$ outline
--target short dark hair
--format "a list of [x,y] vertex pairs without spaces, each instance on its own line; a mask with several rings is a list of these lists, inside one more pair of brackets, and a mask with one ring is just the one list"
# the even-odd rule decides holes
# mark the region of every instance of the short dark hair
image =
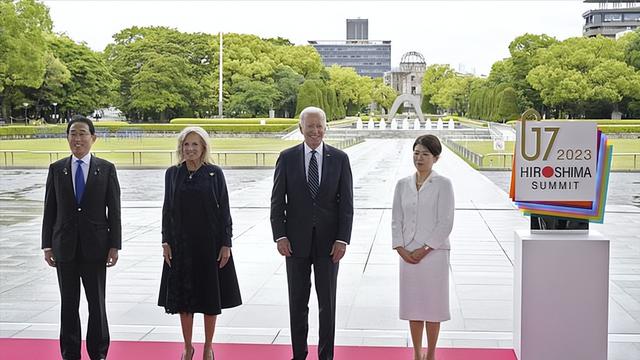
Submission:
[[415,141],[413,145],[414,150],[417,145],[421,145],[427,148],[432,155],[437,156],[441,154],[442,150],[442,146],[440,140],[434,135],[429,134],[423,135],[418,137]]
[[86,117],[81,115],[74,115],[69,122],[68,121],[66,132],[68,136],[70,129],[73,124],[79,122],[87,124],[89,128],[91,135],[95,135],[95,129],[94,125],[92,121]]

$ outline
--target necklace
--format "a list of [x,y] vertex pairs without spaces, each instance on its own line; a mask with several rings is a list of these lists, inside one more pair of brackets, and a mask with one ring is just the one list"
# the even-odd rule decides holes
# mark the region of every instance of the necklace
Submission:
[[428,176],[427,175],[424,179],[420,180],[420,175],[418,174],[416,174],[416,185],[418,189],[423,185],[426,180],[427,180]]
[[192,171],[187,168],[188,174],[188,178],[191,179],[192,179],[194,174],[199,170],[201,166],[199,166],[194,170]]

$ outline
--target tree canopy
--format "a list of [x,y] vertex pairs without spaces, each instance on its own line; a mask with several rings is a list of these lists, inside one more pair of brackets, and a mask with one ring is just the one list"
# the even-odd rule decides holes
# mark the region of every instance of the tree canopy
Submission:
[[47,7],[33,0],[22,0],[18,1],[6,0],[0,0],[0,61],[0,89],[2,105],[2,117],[6,119],[13,108],[19,106],[28,99],[24,94],[24,89],[37,89],[43,84],[48,58],[47,54],[48,50],[46,39],[47,34],[51,33],[52,24]]
[[423,108],[456,113],[492,121],[504,121],[515,118],[526,109],[532,107],[550,117],[594,118],[609,117],[615,111],[619,111],[626,117],[640,117],[640,31],[637,30],[617,40],[600,36],[593,38],[577,37],[559,41],[546,35],[525,34],[514,39],[509,46],[510,57],[495,62],[486,80],[456,73],[446,65],[432,65],[427,68],[423,82],[424,101]]
[[[46,6],[34,0],[0,0],[0,95],[2,119],[21,119],[27,107],[32,117],[49,117],[57,103],[57,111],[68,117],[74,113],[88,114],[101,107],[116,106],[132,121],[167,121],[173,117],[208,117],[218,113],[219,45],[219,34],[189,33],[161,26],[129,27],[114,34],[112,42],[100,53],[63,35],[51,32],[53,25]],[[576,37],[560,41],[545,34],[522,34],[508,44],[509,57],[495,62],[487,78],[457,72],[448,64],[433,64],[427,67],[422,80],[423,112],[447,112],[494,121],[504,121],[515,118],[530,106],[549,117],[605,117],[620,113],[624,117],[640,117],[640,28],[615,40],[600,36],[593,38]],[[354,69],[334,65],[325,69],[318,52],[312,46],[298,46],[283,38],[264,38],[249,34],[228,33],[223,35],[223,108],[225,116],[238,117],[266,116],[272,110],[280,117],[296,116],[305,106],[313,105],[323,107],[331,120],[366,111],[374,103],[387,110],[396,98],[396,92],[380,80],[359,76]]]

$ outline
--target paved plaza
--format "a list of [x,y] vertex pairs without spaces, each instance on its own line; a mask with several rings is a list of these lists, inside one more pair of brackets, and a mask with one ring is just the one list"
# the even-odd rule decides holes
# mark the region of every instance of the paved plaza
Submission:
[[[512,348],[514,230],[528,228],[528,220],[515,209],[505,192],[446,148],[434,169],[452,180],[456,198],[456,218],[451,240],[451,321],[443,323],[439,346]],[[391,203],[396,180],[413,173],[411,139],[381,139],[367,141],[347,149],[353,169],[355,214],[352,241],[341,264],[338,284],[336,344],[341,345],[372,345],[411,346],[407,322],[398,319],[398,257],[392,249],[390,235]],[[244,304],[237,308],[224,311],[218,320],[215,342],[289,344],[286,278],[284,259],[276,252],[268,217],[273,170],[226,170],[235,229],[233,248]],[[40,247],[41,214],[46,170],[5,170],[0,170],[0,337],[31,338],[57,338],[60,306],[55,271],[45,264]],[[181,341],[179,317],[168,315],[156,305],[162,265],[160,228],[164,170],[121,170],[119,174],[122,188],[123,247],[117,266],[108,270],[107,308],[113,340],[160,341]],[[609,359],[640,359],[640,209],[629,204],[609,205],[604,224],[590,226],[611,239],[609,321]],[[309,335],[317,334],[317,307],[312,294]],[[202,322],[197,318],[194,339],[202,339]],[[82,316],[86,322],[86,305],[83,301]]]

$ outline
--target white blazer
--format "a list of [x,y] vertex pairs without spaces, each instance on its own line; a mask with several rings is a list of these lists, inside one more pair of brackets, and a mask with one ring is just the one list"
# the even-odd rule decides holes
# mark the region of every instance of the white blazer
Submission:
[[392,244],[393,248],[401,246],[410,251],[426,246],[438,250],[450,250],[449,235],[453,227],[455,206],[453,188],[450,180],[432,170],[431,174],[419,190],[416,189],[416,174],[401,179],[397,182],[394,195],[392,214]]

